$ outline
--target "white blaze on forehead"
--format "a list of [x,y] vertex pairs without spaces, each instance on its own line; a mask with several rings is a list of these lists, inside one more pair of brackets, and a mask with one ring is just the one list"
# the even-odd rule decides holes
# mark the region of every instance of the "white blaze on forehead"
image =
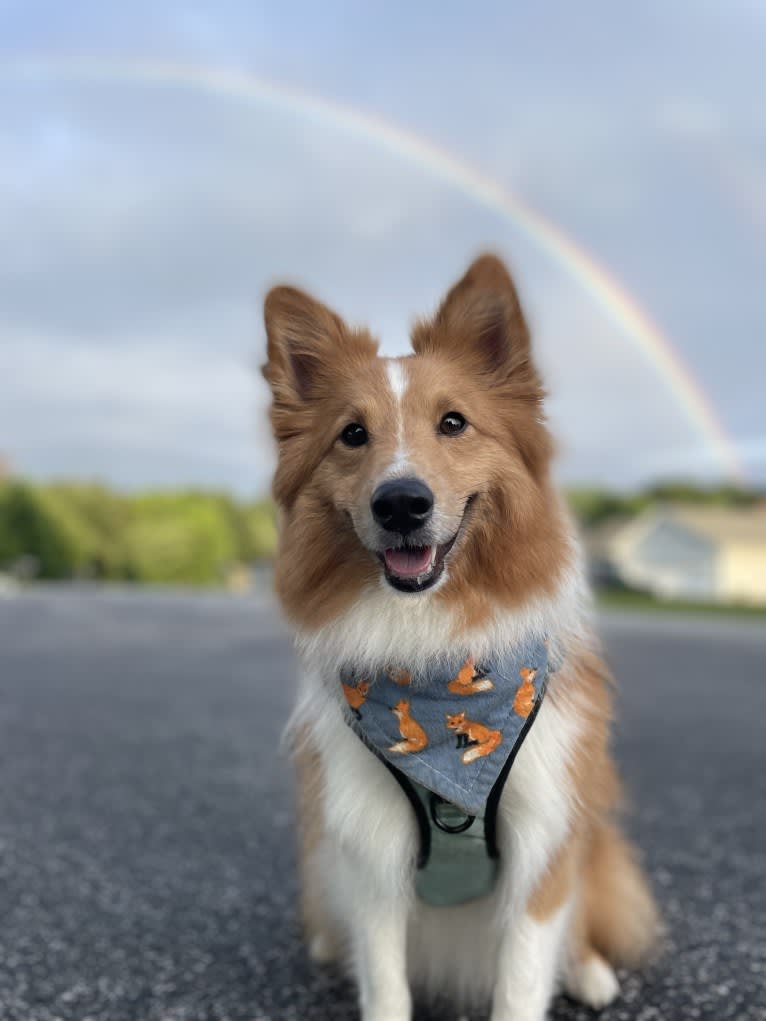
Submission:
[[404,365],[400,359],[386,359],[386,369],[390,387],[398,404],[401,405],[401,401],[407,386],[407,379]]
[[384,473],[384,478],[392,478],[403,475],[409,465],[409,460],[405,442],[402,400],[407,388],[408,382],[405,365],[402,359],[392,359],[385,359],[387,376],[394,399],[396,417],[397,445],[393,460],[387,467]]

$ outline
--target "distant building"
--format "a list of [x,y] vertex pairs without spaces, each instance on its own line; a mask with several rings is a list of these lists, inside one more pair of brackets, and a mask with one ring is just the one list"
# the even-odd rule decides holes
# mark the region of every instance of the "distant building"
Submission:
[[649,592],[659,597],[718,602],[766,605],[766,508],[762,505],[749,509],[685,506],[661,506],[649,508],[634,518],[607,522],[586,538],[594,578],[597,583],[618,584]]

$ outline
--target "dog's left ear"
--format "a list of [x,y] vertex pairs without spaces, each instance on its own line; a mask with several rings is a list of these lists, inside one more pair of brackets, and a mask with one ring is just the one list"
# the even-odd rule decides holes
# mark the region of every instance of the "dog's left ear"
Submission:
[[418,323],[413,333],[412,343],[416,353],[441,352],[463,359],[467,357],[485,372],[505,377],[532,367],[529,332],[513,281],[503,262],[495,255],[485,254],[475,260],[462,278],[449,291],[432,320]]

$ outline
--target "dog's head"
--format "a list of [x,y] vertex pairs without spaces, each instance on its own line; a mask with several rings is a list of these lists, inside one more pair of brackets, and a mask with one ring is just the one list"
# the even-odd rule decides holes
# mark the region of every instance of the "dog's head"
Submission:
[[396,359],[379,358],[375,341],[366,331],[348,327],[336,314],[306,294],[286,286],[273,289],[264,302],[269,358],[263,372],[272,389],[271,419],[280,454],[273,491],[284,513],[277,586],[289,611],[300,620],[312,623],[337,612],[369,586],[382,584],[413,599],[430,591],[435,598],[517,602],[552,584],[562,551],[558,512],[548,484],[552,444],[542,416],[543,387],[532,357],[529,333],[512,280],[500,260],[483,255],[447,295],[433,318],[418,323],[412,332],[414,355]]

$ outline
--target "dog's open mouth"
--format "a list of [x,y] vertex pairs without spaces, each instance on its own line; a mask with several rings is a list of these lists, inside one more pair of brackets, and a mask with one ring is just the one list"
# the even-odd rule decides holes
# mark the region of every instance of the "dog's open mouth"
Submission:
[[467,503],[460,526],[454,536],[444,544],[425,546],[406,545],[386,549],[378,555],[384,569],[386,579],[391,586],[403,592],[422,592],[436,583],[443,573],[446,558],[461,533],[474,497],[470,497]]
[[445,556],[455,542],[456,535],[452,540],[439,546],[409,546],[387,549],[379,555],[384,568],[386,579],[396,589],[406,592],[419,592],[428,588],[437,581],[443,570]]

